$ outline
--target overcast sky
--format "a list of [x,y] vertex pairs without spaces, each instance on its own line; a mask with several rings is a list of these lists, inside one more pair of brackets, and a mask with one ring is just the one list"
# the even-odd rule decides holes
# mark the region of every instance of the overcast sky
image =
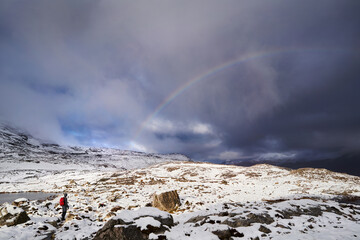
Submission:
[[150,152],[168,153],[172,152],[183,153],[197,160],[222,159],[245,159],[322,157],[360,150],[360,0],[295,1],[218,0],[132,1],[36,1],[1,0],[0,8],[0,119],[25,129],[38,138],[51,140],[62,144],[112,147]]

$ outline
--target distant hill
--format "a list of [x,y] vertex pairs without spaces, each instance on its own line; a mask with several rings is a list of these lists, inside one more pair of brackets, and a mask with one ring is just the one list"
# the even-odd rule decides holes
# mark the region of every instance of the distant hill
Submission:
[[268,161],[264,160],[260,161],[256,160],[235,160],[223,162],[224,164],[228,164],[240,166],[250,166],[261,163],[265,163],[277,166],[291,168],[291,169],[306,168],[310,167],[311,168],[324,168],[332,171],[346,173],[351,175],[360,176],[360,152],[352,153],[345,154],[339,157],[333,158],[324,159],[316,160],[298,160],[294,161],[288,160],[283,160],[279,161],[271,160]]

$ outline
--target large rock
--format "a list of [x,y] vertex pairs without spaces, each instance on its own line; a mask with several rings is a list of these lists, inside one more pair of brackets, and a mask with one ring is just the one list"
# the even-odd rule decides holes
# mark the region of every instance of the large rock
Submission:
[[12,226],[27,222],[30,219],[24,210],[18,207],[5,203],[0,209],[0,226],[5,226],[3,225]]
[[157,208],[163,211],[171,212],[176,210],[181,204],[179,196],[176,190],[173,191],[165,192],[158,195],[156,194],[153,195],[152,206]]
[[95,240],[115,240],[113,239],[120,240],[145,240],[139,228],[138,228],[134,225],[128,225],[130,226],[122,225],[115,225],[110,228],[103,231],[99,230],[94,239]]
[[19,198],[15,200],[14,200],[12,204],[18,207],[21,207],[23,205],[27,205],[29,204],[29,200],[26,198]]
[[130,210],[124,210],[118,213],[117,216],[109,220],[96,234],[94,240],[120,239],[123,240],[132,240],[139,239],[137,240],[147,239],[151,233],[156,234],[161,234],[170,229],[174,224],[171,214],[161,211],[155,208],[149,207],[145,207],[134,211]]

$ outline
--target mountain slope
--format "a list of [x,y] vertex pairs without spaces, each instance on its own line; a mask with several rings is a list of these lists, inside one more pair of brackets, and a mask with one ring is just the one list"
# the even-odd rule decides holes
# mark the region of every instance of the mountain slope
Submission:
[[139,168],[148,166],[154,164],[168,161],[191,160],[185,156],[178,154],[152,154],[114,149],[87,147],[79,147],[61,146],[57,144],[43,142],[20,130],[4,124],[0,124],[0,177],[1,181],[5,181],[10,182],[14,180],[19,181],[24,178],[37,177],[52,174],[56,172],[68,170],[115,170]]

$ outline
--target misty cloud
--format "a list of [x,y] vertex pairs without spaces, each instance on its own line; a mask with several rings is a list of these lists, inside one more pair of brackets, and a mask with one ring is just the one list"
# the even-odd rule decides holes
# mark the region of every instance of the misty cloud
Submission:
[[[360,82],[359,18],[360,3],[356,1],[270,1],[131,1],[37,1],[1,1],[0,9],[0,118],[28,130],[36,136],[67,144],[93,145],[162,152],[180,152],[199,160],[211,159],[215,156],[219,159],[252,158],[282,156],[301,157],[309,154],[326,155],[360,150],[360,113],[358,109]],[[177,96],[149,120],[160,104],[189,81],[225,63],[247,55],[257,55],[220,71],[196,83]]]

